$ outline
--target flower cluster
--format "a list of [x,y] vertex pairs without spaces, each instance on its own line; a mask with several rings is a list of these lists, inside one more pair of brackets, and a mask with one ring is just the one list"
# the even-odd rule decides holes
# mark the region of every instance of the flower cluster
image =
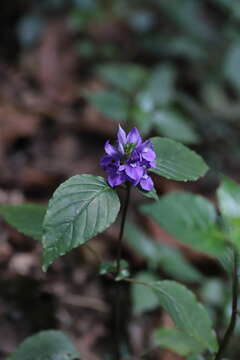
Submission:
[[144,190],[149,191],[153,189],[153,182],[147,171],[148,169],[156,167],[156,155],[154,151],[152,143],[148,140],[143,143],[137,128],[133,128],[127,135],[120,125],[119,126],[117,137],[117,141],[115,146],[111,145],[109,141],[106,142],[105,149],[106,154],[101,158],[100,163],[107,175],[108,182],[111,187],[115,187],[129,181],[134,186],[139,186]]

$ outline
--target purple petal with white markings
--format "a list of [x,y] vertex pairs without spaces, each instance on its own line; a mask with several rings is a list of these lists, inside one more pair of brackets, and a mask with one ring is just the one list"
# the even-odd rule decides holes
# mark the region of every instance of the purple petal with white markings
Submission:
[[154,185],[152,180],[150,176],[147,175],[143,177],[140,181],[140,185],[143,190],[147,191],[151,191],[153,189]]
[[135,164],[129,164],[131,165],[126,165],[125,170],[126,174],[133,180],[139,182],[144,173],[144,169],[140,166]]

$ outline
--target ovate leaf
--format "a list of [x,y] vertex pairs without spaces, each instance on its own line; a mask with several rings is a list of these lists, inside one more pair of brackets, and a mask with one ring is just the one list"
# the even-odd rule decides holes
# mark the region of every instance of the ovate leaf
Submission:
[[[152,289],[148,287],[135,283],[133,283],[131,289],[133,312],[136,316],[144,312],[149,311],[156,309],[159,305],[158,297],[156,295]],[[137,281],[142,281],[146,283],[151,283],[157,280],[156,276],[150,272],[140,272],[133,278]]]
[[15,228],[20,232],[37,240],[41,241],[42,235],[42,227],[43,221],[47,208],[45,205],[32,204],[28,203],[29,204],[11,205],[0,205],[0,214],[9,224]]
[[162,135],[187,144],[193,144],[199,142],[199,136],[195,131],[191,124],[184,116],[184,115],[176,111],[169,109],[162,110],[156,111],[153,117],[154,124],[156,129],[159,130]]
[[43,331],[26,339],[19,347],[16,351],[7,358],[7,360],[71,360],[81,360],[80,355],[78,351],[70,339],[60,331],[48,330],[50,331]]
[[201,273],[188,262],[180,252],[178,249],[169,246],[155,241],[133,224],[128,222],[125,228],[125,237],[128,244],[135,252],[146,260],[150,268],[155,268],[159,266],[166,274],[178,280],[190,283],[196,283],[201,282],[204,278]]
[[136,254],[146,259],[150,267],[156,267],[157,264],[158,266],[158,258],[157,245],[155,241],[148,236],[145,232],[141,231],[141,229],[132,223],[131,222],[127,222],[125,226],[124,236],[126,240],[128,245],[134,250]]
[[55,259],[76,247],[85,243],[99,233],[103,231],[113,223],[117,216],[119,211],[120,205],[119,199],[117,194],[106,182],[102,177],[90,175],[77,175],[72,177],[58,187],[49,203],[49,206],[45,217],[43,226],[44,230],[43,241],[43,265],[45,270]]
[[151,191],[147,191],[140,189],[138,189],[141,194],[146,197],[150,199],[157,200],[159,199],[157,192],[155,188],[154,187]]
[[182,356],[187,356],[191,354],[197,353],[202,350],[202,347],[190,336],[175,328],[159,328],[154,331],[154,336],[155,344],[161,348],[165,348],[174,352]]
[[120,90],[130,93],[136,90],[141,84],[144,80],[146,76],[146,72],[145,72],[144,68],[134,64],[128,64],[114,63],[112,64],[107,64],[101,65],[97,67],[97,72],[100,77],[111,85],[114,86]]
[[150,131],[152,127],[153,119],[153,113],[147,109],[142,108],[137,105],[133,106],[132,106],[131,110],[130,117],[133,122],[139,130],[140,132],[143,136],[147,135]]
[[202,158],[196,153],[180,143],[170,139],[166,138],[159,137],[155,137],[151,139],[154,146],[154,149],[157,155],[157,168],[150,170],[155,173],[166,178],[174,180],[183,181],[193,181],[204,175],[208,169],[208,167]]
[[159,264],[166,274],[170,275],[173,278],[180,281],[188,283],[198,283],[203,281],[204,279],[203,275],[189,262],[187,260],[181,253],[177,248],[174,248],[164,244],[158,244],[158,262]]
[[220,209],[223,216],[228,219],[236,219],[240,218],[240,184],[238,184],[234,181],[228,178],[225,178],[222,182],[219,188],[217,193],[219,202]]
[[158,298],[160,304],[171,317],[177,328],[193,340],[196,344],[196,351],[201,352],[207,350],[211,352],[216,352],[218,347],[216,336],[213,330],[211,321],[207,312],[203,306],[199,303],[198,303],[194,294],[184,286],[174,281],[159,281],[151,284],[150,286],[155,292]]
[[145,93],[145,97],[150,99],[156,105],[165,105],[173,101],[175,95],[175,91],[176,69],[168,64],[161,64],[156,67],[151,73],[144,92]]
[[177,25],[182,29],[178,32],[191,35],[188,37],[195,39],[195,43],[197,43],[196,38],[205,42],[209,42],[215,40],[217,35],[212,25],[204,20],[206,20],[203,13],[203,4],[201,1],[197,1],[181,0],[181,7],[178,0],[171,0],[171,4],[166,0],[161,0],[161,6],[167,17],[173,21],[175,25]]
[[180,241],[190,246],[195,250],[203,252],[209,255],[218,256],[222,253],[225,248],[225,242],[222,232],[218,229],[216,221],[217,219],[216,211],[211,202],[201,196],[185,192],[176,192],[164,196],[158,201],[143,205],[140,209],[142,213],[149,216],[170,234]]
[[240,185],[231,179],[225,178],[221,184],[217,192],[220,210],[225,223],[227,235],[231,241],[233,241],[240,249]]
[[87,100],[99,111],[104,115],[109,118],[114,119],[112,120],[122,121],[126,120],[128,114],[129,108],[129,106],[128,99],[120,93],[111,91],[100,91],[86,95]]
[[220,263],[223,268],[227,273],[229,277],[232,277],[233,272],[234,268],[234,250],[231,245],[225,249],[225,250],[218,258],[219,263]]

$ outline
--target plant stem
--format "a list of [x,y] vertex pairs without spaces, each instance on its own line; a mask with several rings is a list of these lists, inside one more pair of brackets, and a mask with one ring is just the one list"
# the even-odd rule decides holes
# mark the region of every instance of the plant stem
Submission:
[[129,184],[127,184],[127,192],[123,210],[121,223],[118,241],[117,257],[116,262],[117,262],[116,267],[116,276],[118,276],[119,275],[121,262],[122,248],[123,236],[125,224],[128,208],[130,197],[131,185]]
[[[120,282],[116,282],[115,287],[115,300],[114,304],[115,312],[115,359],[113,360],[120,360],[121,355],[120,352],[120,297],[121,299],[120,292],[120,286],[121,286]],[[118,241],[118,245],[116,263],[116,271],[115,278],[119,275],[121,268],[122,245],[123,240],[123,236],[126,219],[129,204],[130,196],[130,191],[131,189],[130,184],[127,184],[127,192],[124,205],[120,229]]]
[[238,314],[238,290],[239,286],[238,277],[238,251],[233,247],[233,273],[232,294],[232,310],[231,319],[228,327],[223,338],[220,342],[219,350],[218,351],[215,357],[215,360],[221,360],[222,357],[228,345],[235,328],[236,323]]

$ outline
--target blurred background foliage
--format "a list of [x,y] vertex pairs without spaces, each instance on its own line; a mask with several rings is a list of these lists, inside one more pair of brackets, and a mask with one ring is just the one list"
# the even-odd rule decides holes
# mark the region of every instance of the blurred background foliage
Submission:
[[124,0],[45,0],[41,1],[25,1],[28,10],[18,19],[16,28],[17,40],[22,48],[34,47],[40,40],[49,17],[64,15],[73,35],[75,51],[85,69],[79,74],[83,80],[96,79],[101,83],[95,91],[84,89],[84,84],[79,90],[79,94],[102,114],[114,121],[127,122],[138,126],[144,135],[154,132],[196,146],[204,145],[204,151],[214,168],[221,168],[221,162],[226,153],[231,153],[232,163],[240,155],[238,141],[239,135],[240,95],[240,4],[234,0],[134,0],[130,1]]
[[[240,3],[236,0],[24,0],[7,1],[3,0],[0,6],[1,31],[0,36],[0,75],[2,79],[0,90],[0,123],[8,126],[9,130],[0,131],[0,183],[4,190],[13,189],[13,194],[8,197],[0,193],[2,203],[21,203],[27,200],[46,202],[58,184],[68,177],[78,172],[99,173],[98,160],[106,137],[114,138],[116,126],[120,122],[127,128],[137,126],[144,136],[160,135],[169,137],[187,144],[203,155],[212,169],[225,172],[239,179],[240,162]],[[156,225],[144,223],[143,229],[134,222],[129,222],[126,229],[126,254],[133,263],[133,274],[138,279],[172,278],[191,286],[208,309],[217,328],[224,329],[230,318],[230,281],[212,259],[192,254],[187,250],[158,240],[166,239],[166,234],[153,235]],[[82,252],[83,273],[72,276],[71,282],[64,272],[75,274],[79,265],[79,257],[65,258],[52,270],[49,294],[56,300],[72,292],[75,296],[85,289],[87,295],[93,295],[91,278],[95,277],[97,267],[93,256],[87,250]],[[126,309],[130,302],[135,316],[129,326],[139,328],[146,322],[151,329],[161,325],[152,320],[151,314],[157,314],[155,297],[145,293],[143,288],[132,287],[130,299],[126,296]],[[66,305],[54,318],[56,327],[73,330],[76,339],[86,331],[76,321],[76,313],[90,333],[93,333],[89,321],[89,312],[78,307],[67,309],[69,325],[66,321]],[[26,283],[33,276],[40,281],[40,253],[36,249],[32,264],[20,275]],[[107,242],[97,240],[94,245],[98,251],[110,258],[114,252],[114,241],[109,245],[110,240],[116,233],[106,235]],[[155,185],[159,193],[168,192],[183,185],[175,185],[161,181]],[[18,326],[16,331],[24,337],[32,331],[49,327],[49,321],[43,324],[26,327],[25,334]],[[97,296],[110,295],[109,285],[95,284]],[[101,326],[108,315],[96,315],[93,311],[92,327]],[[169,233],[177,240],[181,229],[186,228],[183,220],[177,213],[178,229]],[[24,253],[17,237],[8,250]],[[184,235],[180,241],[200,239],[203,233],[198,231],[195,237]],[[169,231],[171,226],[163,216],[159,225]],[[0,350],[0,356],[13,350],[19,338],[10,347]],[[237,359],[239,355],[238,347],[232,346],[230,355]],[[238,345],[240,333],[240,320],[233,341]],[[199,191],[200,184],[186,185],[191,190]],[[184,203],[190,219],[192,214],[191,207]],[[136,336],[139,344],[149,335]],[[33,253],[31,245],[27,245],[26,254]],[[66,290],[52,284],[57,280]],[[24,308],[24,320],[31,317]],[[105,347],[109,345],[109,339],[105,332]],[[8,288],[4,286],[6,297],[8,303]],[[138,225],[142,216],[137,213]],[[214,231],[210,233],[217,238],[218,234]],[[125,322],[129,321],[129,314],[126,314]],[[135,341],[135,351],[140,349]],[[210,187],[209,197],[214,195]],[[27,292],[25,288],[16,294]],[[109,317],[106,326],[111,327]],[[97,350],[104,348],[101,344]]]

